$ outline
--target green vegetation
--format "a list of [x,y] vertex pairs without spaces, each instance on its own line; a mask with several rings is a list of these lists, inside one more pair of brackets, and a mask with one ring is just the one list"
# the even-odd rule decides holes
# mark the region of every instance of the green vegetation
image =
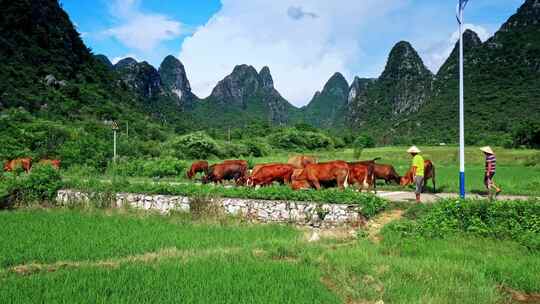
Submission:
[[[80,302],[90,298],[96,301],[123,302],[158,301],[162,303],[186,302],[191,303],[335,303],[375,302],[382,299],[385,303],[418,303],[419,299],[431,303],[498,303],[510,301],[509,289],[524,295],[540,291],[540,261],[537,250],[528,249],[510,238],[496,239],[497,235],[483,236],[474,233],[444,230],[445,236],[405,234],[393,224],[383,229],[381,243],[362,237],[358,240],[325,238],[318,242],[308,244],[296,229],[286,226],[244,224],[232,218],[194,220],[185,214],[157,215],[129,210],[28,209],[0,213],[3,230],[0,241],[4,245],[0,249],[0,297],[10,303],[65,302]],[[427,223],[436,215],[445,218],[436,208],[417,208],[407,211],[408,221]],[[518,207],[502,201],[496,208],[500,215],[512,216]],[[460,209],[464,215],[484,202],[458,202],[471,207]],[[506,227],[505,221],[493,221],[494,227]],[[538,206],[537,202],[523,202],[524,208]],[[448,213],[447,221],[451,221],[453,215]],[[453,202],[445,202],[442,206],[450,206]]]
[[49,164],[45,165],[38,164],[27,174],[23,173],[22,168],[18,168],[12,173],[5,173],[0,176],[0,209],[7,208],[15,206],[39,204],[43,202],[54,202],[57,191],[64,185],[59,172]]
[[414,219],[399,222],[387,227],[405,237],[414,236],[434,238],[439,238],[464,233],[482,237],[489,237],[499,239],[510,239],[515,240],[532,249],[540,251],[540,201],[523,202],[519,201],[499,202],[446,200],[431,206],[418,206],[409,211],[409,216]]

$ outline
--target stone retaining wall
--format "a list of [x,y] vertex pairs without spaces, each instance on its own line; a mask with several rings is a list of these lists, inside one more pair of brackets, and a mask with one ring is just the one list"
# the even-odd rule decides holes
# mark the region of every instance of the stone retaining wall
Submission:
[[[210,203],[217,205],[227,214],[244,217],[261,222],[280,222],[327,227],[340,226],[358,226],[364,222],[364,218],[360,213],[360,207],[356,205],[332,204],[323,204],[308,202],[259,200],[228,198],[213,198]],[[127,205],[136,208],[148,210],[155,210],[165,214],[172,210],[189,212],[193,200],[188,197],[178,196],[118,193],[108,197],[98,194],[92,194],[70,190],[60,190],[57,195],[57,202],[63,205],[88,202],[92,199],[99,200],[110,200],[111,207],[121,207]]]

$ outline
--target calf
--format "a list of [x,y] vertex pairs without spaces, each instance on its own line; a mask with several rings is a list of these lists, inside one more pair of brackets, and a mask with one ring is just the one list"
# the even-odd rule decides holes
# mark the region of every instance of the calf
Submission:
[[[424,171],[423,190],[426,186],[428,178],[429,179],[431,179],[433,184],[433,192],[436,192],[435,170],[435,167],[433,163],[429,160],[425,160],[424,163]],[[400,185],[402,186],[406,186],[411,184],[414,182],[412,169],[406,172],[406,173],[400,180]]]
[[380,179],[385,180],[385,183],[388,184],[391,182],[395,182],[396,184],[400,184],[400,180],[401,178],[397,173],[393,166],[392,165],[384,164],[374,164],[374,171],[375,179]]
[[349,184],[354,185],[361,191],[365,188],[369,191],[370,187],[376,193],[375,184],[374,166],[372,163],[356,162],[349,162]]
[[313,188],[318,190],[321,189],[321,183],[325,184],[335,182],[340,189],[343,189],[348,186],[349,168],[348,164],[343,161],[333,161],[324,163],[310,164],[306,165],[304,169],[297,169],[293,172],[292,179],[292,184],[291,186],[293,190]]
[[266,186],[271,184],[276,181],[283,184],[288,184],[291,182],[291,178],[295,167],[289,164],[269,164],[265,165],[259,165],[255,167],[251,175],[248,179],[247,186]]
[[27,173],[31,170],[32,164],[32,158],[28,157],[24,158],[20,158],[12,160],[7,161],[4,165],[4,169],[6,172],[10,172],[14,170],[15,168],[19,166],[23,168],[23,170]]
[[204,173],[205,175],[208,174],[208,162],[206,161],[197,161],[193,163],[192,164],[189,171],[188,169],[187,176],[190,180],[191,179],[198,173]]
[[225,180],[234,180],[237,185],[241,185],[245,183],[247,176],[247,167],[237,163],[222,163],[220,164],[216,164],[209,167],[207,175],[203,178],[202,183],[206,184],[210,182],[216,183],[221,183]]

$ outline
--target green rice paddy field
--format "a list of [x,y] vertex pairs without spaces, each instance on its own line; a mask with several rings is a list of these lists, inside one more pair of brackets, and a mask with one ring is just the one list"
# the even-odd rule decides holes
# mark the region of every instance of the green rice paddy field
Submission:
[[474,237],[458,236],[444,240],[398,238],[391,234],[383,234],[382,243],[365,238],[329,238],[313,243],[306,242],[306,231],[289,226],[247,224],[238,219],[193,220],[187,213],[164,216],[124,210],[22,209],[0,212],[0,298],[2,303],[375,303],[382,300],[386,303],[511,303],[511,293],[530,294],[540,291],[540,255],[514,242]]

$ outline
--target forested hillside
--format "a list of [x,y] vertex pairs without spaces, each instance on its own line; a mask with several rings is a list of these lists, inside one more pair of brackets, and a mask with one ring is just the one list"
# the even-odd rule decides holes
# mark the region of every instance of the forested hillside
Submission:
[[[295,108],[276,90],[270,69],[265,67],[258,71],[252,66],[241,64],[216,85],[210,97],[197,96],[190,90],[189,69],[173,56],[167,56],[158,67],[126,57],[114,66],[105,55],[95,55],[84,44],[68,16],[56,0],[32,0],[1,1],[2,17],[0,21],[0,125],[0,160],[23,156],[61,158],[66,165],[81,164],[104,167],[111,158],[112,120],[120,125],[119,154],[126,157],[181,156],[179,150],[187,138],[208,148],[208,140],[214,155],[260,154],[272,148],[295,150],[340,147],[351,144],[358,136],[374,138],[378,144],[457,142],[458,81],[457,54],[456,48],[435,76],[428,70],[411,44],[404,41],[397,43],[391,51],[384,71],[378,79],[355,78],[350,86],[340,73],[336,72],[305,108]],[[474,32],[465,32],[465,72],[467,141],[471,144],[540,145],[540,20],[540,0],[527,0],[515,15],[510,18],[492,38],[482,43]],[[205,131],[192,136],[188,132]]]

